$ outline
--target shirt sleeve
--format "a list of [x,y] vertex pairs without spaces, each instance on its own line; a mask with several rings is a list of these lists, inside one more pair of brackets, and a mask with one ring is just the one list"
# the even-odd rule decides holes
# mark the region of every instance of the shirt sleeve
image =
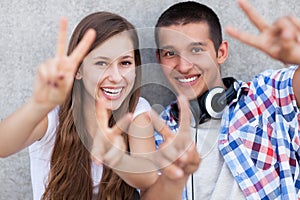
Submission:
[[48,120],[48,126],[45,135],[38,141],[34,142],[31,146],[31,148],[35,148],[33,147],[39,148],[47,144],[52,140],[56,133],[58,127],[59,121],[59,106],[53,109],[53,110],[49,112],[47,116]]
[[133,114],[133,119],[139,115],[143,113],[147,112],[151,110],[151,107],[148,101],[142,97],[140,97],[137,105],[135,110]]

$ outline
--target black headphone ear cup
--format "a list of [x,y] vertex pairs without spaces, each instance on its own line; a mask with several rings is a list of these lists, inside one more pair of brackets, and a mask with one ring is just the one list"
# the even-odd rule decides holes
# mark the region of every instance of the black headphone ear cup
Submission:
[[208,119],[211,118],[211,117],[207,111],[206,108],[206,101],[208,94],[209,96],[209,91],[206,91],[205,93],[198,98],[199,110],[199,124],[203,123],[204,122]]
[[239,87],[239,83],[236,81],[234,81],[226,91],[227,104],[229,104],[235,97],[236,99],[237,93],[237,88]]

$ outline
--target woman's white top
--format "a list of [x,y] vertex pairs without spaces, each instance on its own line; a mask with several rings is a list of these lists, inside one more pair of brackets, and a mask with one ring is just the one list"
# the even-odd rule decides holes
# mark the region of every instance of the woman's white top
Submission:
[[[48,127],[46,132],[44,136],[41,140],[34,142],[29,148],[30,162],[31,170],[31,174],[33,193],[34,200],[40,200],[45,190],[47,183],[48,174],[50,170],[50,162],[51,156],[55,141],[55,138],[59,122],[59,107],[54,108],[48,115]],[[92,174],[94,185],[94,193],[98,193],[98,188],[102,175],[102,165],[97,166],[92,161]],[[137,106],[133,115],[133,119],[140,114],[149,111],[151,107],[147,100],[141,97],[140,96]]]

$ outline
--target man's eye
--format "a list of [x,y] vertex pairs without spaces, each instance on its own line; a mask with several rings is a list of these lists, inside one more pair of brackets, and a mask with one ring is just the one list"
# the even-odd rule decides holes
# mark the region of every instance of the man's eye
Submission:
[[203,49],[198,47],[194,47],[194,49],[193,47],[191,51],[193,52],[191,53],[199,53],[203,51]]
[[164,54],[164,56],[169,57],[175,56],[177,54],[173,51],[166,51]]

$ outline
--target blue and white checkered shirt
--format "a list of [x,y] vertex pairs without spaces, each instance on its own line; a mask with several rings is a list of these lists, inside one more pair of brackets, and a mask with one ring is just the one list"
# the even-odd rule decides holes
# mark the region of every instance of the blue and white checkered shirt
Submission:
[[[219,138],[219,149],[232,173],[247,199],[297,199],[300,186],[300,112],[297,106],[295,97],[292,86],[292,78],[297,67],[294,66],[286,69],[276,70],[269,70],[257,76],[250,82],[246,83],[242,83],[238,93],[238,98],[234,100],[224,111]],[[169,105],[161,115],[173,132],[177,132],[178,124],[172,118],[169,113],[170,107]],[[157,145],[163,142],[163,138],[157,132],[155,135]],[[186,189],[182,199],[187,199]]]

